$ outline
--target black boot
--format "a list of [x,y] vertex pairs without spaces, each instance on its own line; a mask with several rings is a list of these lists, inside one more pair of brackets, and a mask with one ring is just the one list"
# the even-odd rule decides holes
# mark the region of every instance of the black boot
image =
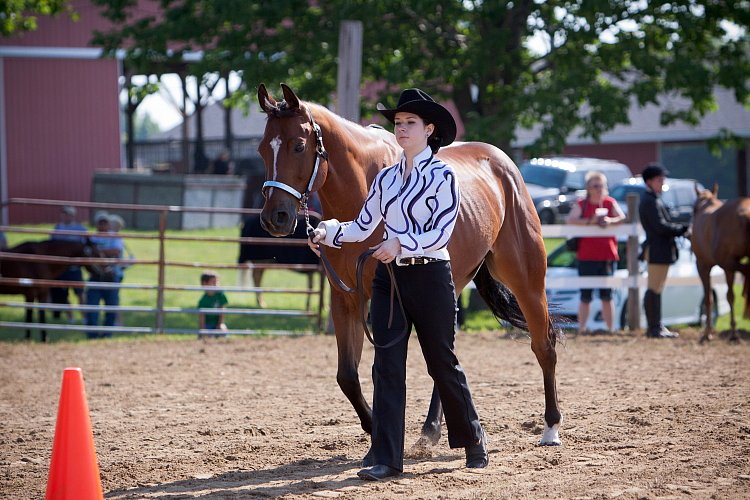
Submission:
[[466,457],[466,468],[483,468],[487,467],[489,460],[487,445],[487,437],[483,429],[479,441],[475,444],[465,447]]
[[647,321],[647,327],[646,336],[650,338],[672,338],[676,335],[665,329],[661,323],[661,295],[656,293],[649,289],[645,293],[643,303]]
[[656,337],[658,332],[658,321],[656,318],[654,304],[654,298],[655,294],[649,289],[647,289],[644,295],[643,302],[643,306],[647,321],[647,326],[646,337]]

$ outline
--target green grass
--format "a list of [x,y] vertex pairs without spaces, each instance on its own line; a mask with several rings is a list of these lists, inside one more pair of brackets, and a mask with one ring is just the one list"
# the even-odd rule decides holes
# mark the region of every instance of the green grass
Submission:
[[[237,243],[222,242],[167,241],[165,245],[166,261],[191,263],[193,267],[166,267],[165,282],[169,285],[199,285],[200,272],[213,266],[236,263],[239,248]],[[225,319],[229,329],[267,331],[280,330],[300,332],[317,330],[317,318],[283,317],[267,315],[252,316],[226,315]],[[126,244],[138,260],[158,260],[159,248],[156,231],[128,231],[126,232],[151,237],[147,239],[126,238]],[[281,270],[267,270],[264,277],[263,287],[307,289],[307,279],[303,274]],[[305,310],[306,295],[301,294],[265,293],[264,297],[268,309]],[[124,284],[154,284],[158,283],[158,269],[156,265],[138,264],[126,269]],[[157,300],[156,290],[122,289],[121,294],[121,306],[155,307]],[[488,331],[498,329],[498,323],[487,309],[467,313],[465,327],[466,331]],[[201,291],[170,291],[165,291],[164,302],[166,307],[195,308]],[[187,313],[168,313],[163,326],[167,329],[197,329],[197,316]],[[187,231],[168,231],[166,236],[235,237],[239,235],[239,228],[215,229]],[[155,314],[150,312],[122,312],[124,326],[154,326],[156,322]],[[254,293],[228,292],[229,308],[247,308],[258,309]],[[20,308],[1,308],[0,321],[24,322],[24,310]],[[237,271],[232,269],[214,269],[220,277],[220,283],[226,286],[236,286],[238,282]],[[750,321],[741,318],[743,308],[740,284],[735,289],[738,327],[750,330]],[[85,340],[85,332],[52,332],[50,334],[52,340]],[[0,333],[0,340],[20,340],[26,335],[22,329],[4,328]],[[43,235],[8,233],[10,246],[23,241],[44,239]],[[717,330],[729,329],[728,314],[718,319]],[[560,244],[561,239],[549,239],[544,242],[548,251]],[[4,296],[3,300],[21,302],[22,296]],[[318,305],[317,296],[312,296],[311,309],[316,312]],[[126,338],[141,334],[117,334],[117,338]],[[461,301],[468,306],[468,295],[465,291]],[[53,320],[48,312],[48,321],[61,324],[62,320]],[[328,304],[327,282],[324,303]],[[52,226],[34,226],[40,229],[50,229]],[[327,313],[324,308],[324,326]]]
[[[194,267],[167,266],[165,273],[165,283],[169,286],[200,285],[200,275],[203,270],[215,270],[219,276],[220,284],[227,286],[238,286],[238,271],[233,269],[218,269],[211,266],[235,264],[240,246],[233,242],[171,241],[165,242],[165,261],[189,263]],[[317,330],[317,318],[276,316],[269,315],[247,316],[226,314],[224,319],[230,329],[267,331],[272,330],[309,331]],[[125,231],[129,233],[151,237],[147,239],[124,238],[128,248],[138,260],[159,260],[158,232],[150,231]],[[300,273],[283,270],[266,270],[261,286],[269,288],[307,289],[307,277]],[[302,310],[306,308],[307,295],[299,293],[263,293],[267,309]],[[154,285],[158,283],[158,265],[136,264],[126,270],[123,284]],[[157,300],[157,290],[123,289],[120,294],[121,306],[155,307]],[[202,292],[198,290],[183,291],[167,290],[164,295],[165,307],[195,308]],[[188,313],[169,313],[165,316],[164,329],[197,329],[197,315]],[[239,237],[239,228],[216,229],[187,231],[168,231],[167,236],[195,236],[204,238],[227,237]],[[122,312],[123,326],[155,326],[157,316],[151,312]],[[230,302],[228,308],[247,308],[258,309],[255,294],[231,291],[226,293]],[[20,308],[3,308],[0,312],[0,321],[24,322],[24,310]],[[23,241],[44,239],[43,235],[8,233],[8,239],[11,246]],[[85,333],[50,331],[53,340],[76,340],[85,338]],[[17,340],[25,337],[22,329],[4,328],[0,335],[0,340]],[[317,295],[312,295],[311,310],[317,312],[318,302]],[[21,296],[3,296],[3,300],[18,302],[23,300]],[[49,312],[46,317],[50,323],[62,323],[62,320],[53,320]],[[39,229],[48,229],[52,226],[33,226]],[[128,333],[116,336],[128,337]],[[315,280],[314,287],[319,285]]]

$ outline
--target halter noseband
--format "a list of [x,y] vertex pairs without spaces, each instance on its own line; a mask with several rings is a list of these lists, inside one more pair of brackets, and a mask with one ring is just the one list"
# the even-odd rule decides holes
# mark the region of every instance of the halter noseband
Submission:
[[262,187],[263,194],[267,188],[276,187],[292,195],[305,206],[309,193],[311,192],[318,173],[321,158],[328,160],[328,154],[323,144],[321,129],[310,113],[310,122],[316,137],[316,157],[314,167],[304,193],[301,193],[287,184],[275,180],[265,181]]

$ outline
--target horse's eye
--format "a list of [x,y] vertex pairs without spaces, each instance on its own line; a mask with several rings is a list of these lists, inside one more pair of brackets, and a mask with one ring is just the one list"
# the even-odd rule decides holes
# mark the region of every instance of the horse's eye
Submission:
[[304,151],[305,149],[305,144],[302,142],[301,142],[295,145],[295,152],[300,153]]

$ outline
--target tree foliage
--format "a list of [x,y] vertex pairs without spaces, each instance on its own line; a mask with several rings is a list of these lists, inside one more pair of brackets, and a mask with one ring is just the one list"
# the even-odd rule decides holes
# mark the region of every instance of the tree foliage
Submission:
[[44,16],[52,16],[66,11],[75,21],[78,17],[68,4],[68,0],[0,0],[0,36],[7,37],[22,32],[29,31],[33,31],[37,29],[37,17],[41,15]]
[[[739,103],[750,104],[750,45],[747,34],[750,23],[750,0],[661,0],[634,2],[630,0],[495,0],[380,0],[317,0],[160,0],[162,15],[138,19],[128,16],[136,0],[93,0],[104,7],[108,18],[122,23],[117,31],[98,35],[95,42],[111,50],[127,47],[129,60],[135,64],[179,64],[188,51],[203,51],[203,60],[190,66],[191,74],[235,70],[241,73],[245,85],[234,97],[252,101],[258,83],[288,82],[305,100],[328,102],[336,86],[338,31],[341,20],[361,20],[364,26],[363,81],[386,81],[385,93],[392,101],[399,88],[418,86],[456,103],[465,125],[467,138],[487,141],[508,149],[518,126],[538,126],[542,134],[532,151],[559,151],[572,131],[596,140],[605,132],[626,121],[631,102],[644,106],[666,96],[683,98],[690,105],[666,109],[661,118],[664,125],[679,119],[693,124],[715,108],[713,89],[717,85],[732,89]],[[365,104],[372,112],[374,102]]]

